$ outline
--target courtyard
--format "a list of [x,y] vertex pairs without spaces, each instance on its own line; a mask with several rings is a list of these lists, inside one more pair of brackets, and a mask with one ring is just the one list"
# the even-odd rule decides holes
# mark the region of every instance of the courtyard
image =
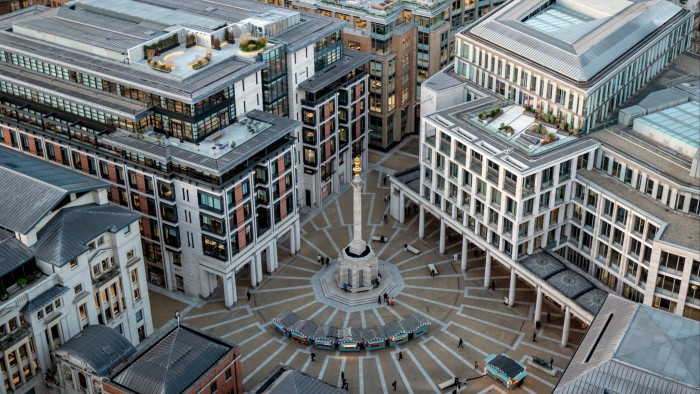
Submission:
[[[302,213],[302,250],[294,256],[290,253],[288,241],[278,245],[279,269],[270,275],[267,271],[258,289],[252,289],[244,271],[237,279],[238,304],[229,311],[224,306],[223,293],[219,292],[207,301],[189,299],[179,294],[163,294],[155,290],[151,292],[154,326],[161,327],[179,309],[184,322],[241,346],[244,389],[251,390],[281,363],[340,387],[342,371],[352,393],[389,393],[392,382],[397,381],[397,392],[420,393],[440,392],[439,384],[455,377],[468,380],[466,393],[508,392],[504,386],[482,373],[485,357],[492,353],[506,353],[523,363],[529,355],[548,360],[552,357],[558,374],[554,377],[528,365],[528,377],[516,392],[543,393],[551,392],[585,332],[578,320],[572,319],[568,348],[561,348],[563,315],[559,307],[547,301],[543,303],[543,326],[537,333],[534,328],[535,290],[518,280],[514,307],[510,308],[502,303],[507,293],[511,273],[494,260],[491,276],[497,285],[495,290],[484,289],[484,258],[474,257],[475,250],[470,250],[466,272],[460,272],[460,262],[452,257],[462,251],[461,236],[448,237],[445,254],[438,254],[439,221],[426,214],[425,239],[418,239],[418,213],[413,209],[403,224],[389,218],[385,224],[382,218],[390,212],[384,196],[389,194],[389,185],[383,185],[383,176],[414,165],[418,159],[418,140],[411,136],[389,154],[369,152],[370,169],[364,170],[365,182],[362,203],[365,223],[363,238],[370,241],[373,236],[385,236],[387,243],[370,242],[381,264],[394,264],[405,286],[389,294],[397,301],[394,307],[374,303],[361,307],[345,308],[318,297],[312,277],[320,271],[335,269],[321,266],[316,262],[319,254],[336,260],[339,250],[348,244],[352,235],[352,189],[346,184],[339,194],[326,200],[322,206]],[[303,319],[339,327],[368,327],[382,325],[420,311],[431,323],[429,333],[405,344],[380,350],[352,353],[322,350],[304,346],[284,337],[273,329],[271,318],[286,310],[293,311]],[[403,244],[410,244],[421,251],[416,255],[404,250]],[[432,278],[428,267],[432,262],[440,274]],[[457,347],[460,337],[464,340],[464,348]],[[309,355],[312,351],[317,355],[313,363]],[[549,323],[544,317],[548,312],[552,315]]]

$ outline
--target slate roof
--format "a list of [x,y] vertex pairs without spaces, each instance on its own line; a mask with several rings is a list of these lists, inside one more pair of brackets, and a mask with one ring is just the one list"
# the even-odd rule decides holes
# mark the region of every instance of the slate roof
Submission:
[[87,243],[107,232],[116,233],[140,218],[139,214],[114,205],[105,205],[87,204],[63,209],[54,216],[38,233],[38,239],[34,247],[36,257],[53,265],[61,267],[88,250]]
[[85,362],[100,376],[104,377],[108,376],[111,371],[128,357],[137,351],[126,338],[113,329],[103,325],[89,325],[76,335],[63,344],[56,352],[56,354],[67,354],[79,358]]
[[114,373],[111,378],[112,382],[133,392],[145,394],[174,394],[183,392],[194,383],[223,357],[237,346],[231,345],[181,324],[172,329],[156,340],[154,344],[142,350],[122,369]]
[[613,294],[608,296],[554,390],[554,394],[573,393],[598,393],[609,392],[619,394],[653,393],[696,394],[700,391],[700,322],[631,301]]
[[252,393],[259,394],[339,394],[347,392],[336,387],[324,381],[311,376],[307,374],[293,369],[284,365],[280,365],[253,390]]
[[68,291],[67,287],[60,285],[54,285],[54,286],[43,292],[36,297],[27,302],[23,308],[22,307],[22,312],[26,314],[30,314],[42,308],[51,302],[55,300],[63,294]]
[[689,12],[670,2],[662,0],[610,1],[593,1],[576,7],[587,10],[595,20],[582,25],[585,29],[570,37],[559,36],[553,33],[549,34],[526,24],[527,18],[532,18],[528,14],[542,5],[540,0],[511,0],[494,12],[491,12],[468,27],[461,33],[478,41],[491,48],[498,48],[503,51],[522,58],[530,64],[553,71],[562,77],[578,82],[588,82],[617,61],[628,59],[634,52],[629,51],[640,43],[652,39],[660,32],[677,27],[678,17],[688,16]]
[[2,229],[0,229],[0,277],[12,271],[28,261],[33,257],[33,253],[30,248],[29,248],[16,238],[13,233]]
[[0,226],[15,231],[26,234],[65,198],[70,194],[106,188],[108,184],[104,182],[59,166],[15,152],[7,148],[0,147],[0,207]]

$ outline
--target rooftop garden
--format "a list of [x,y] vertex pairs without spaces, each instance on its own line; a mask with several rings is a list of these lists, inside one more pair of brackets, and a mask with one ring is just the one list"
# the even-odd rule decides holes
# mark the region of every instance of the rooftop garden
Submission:
[[247,34],[242,37],[240,42],[239,47],[242,52],[254,52],[263,49],[267,43],[267,39],[264,37],[262,37],[255,39],[250,36],[250,34]]
[[510,104],[512,105],[501,105],[484,109],[479,112],[465,114],[467,119],[478,124],[502,138],[529,151],[534,151],[549,145],[559,141],[565,142],[571,140],[576,133],[575,129],[568,123],[548,113],[537,113],[533,108]]

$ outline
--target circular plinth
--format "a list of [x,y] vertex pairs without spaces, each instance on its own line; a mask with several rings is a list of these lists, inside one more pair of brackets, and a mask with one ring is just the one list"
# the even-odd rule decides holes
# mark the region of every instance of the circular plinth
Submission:
[[313,275],[311,279],[314,292],[317,301],[348,312],[352,312],[372,309],[387,305],[378,303],[378,297],[382,297],[385,292],[391,297],[395,297],[405,286],[404,282],[398,270],[395,265],[390,263],[378,260],[378,271],[381,276],[379,287],[357,293],[345,292],[338,285],[336,280],[337,262],[333,260],[330,267],[322,268],[320,271]]

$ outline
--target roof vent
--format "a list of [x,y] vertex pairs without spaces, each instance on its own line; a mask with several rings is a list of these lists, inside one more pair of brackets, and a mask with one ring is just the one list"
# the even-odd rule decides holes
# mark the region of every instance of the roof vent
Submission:
[[111,356],[115,354],[115,353],[111,346],[109,345],[107,345],[102,348],[102,352],[106,354],[107,356]]

